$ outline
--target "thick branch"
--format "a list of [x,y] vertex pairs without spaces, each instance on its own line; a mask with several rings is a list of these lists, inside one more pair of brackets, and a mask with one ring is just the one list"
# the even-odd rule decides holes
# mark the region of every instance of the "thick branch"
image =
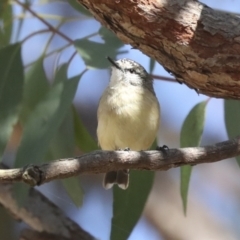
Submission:
[[56,234],[51,234],[44,232],[40,232],[29,229],[24,229],[21,233],[21,235],[20,240],[51,240],[71,240],[68,238],[64,237],[60,235],[60,236]]
[[[85,231],[73,221],[66,216],[61,209],[51,202],[43,195],[34,189],[32,187],[29,191],[24,206],[20,206],[16,200],[13,195],[12,188],[12,184],[0,184],[0,204],[4,207],[18,220],[24,221],[29,226],[33,229],[38,232],[43,232],[38,236],[52,236],[57,235],[59,240],[63,239],[80,240],[78,239],[87,240],[91,240],[96,239]],[[26,236],[22,239],[27,239]],[[38,239],[36,238],[30,238],[33,239]],[[53,238],[48,238],[53,240]]]
[[97,151],[74,158],[57,160],[47,164],[38,165],[30,165],[25,168],[5,170],[0,170],[0,182],[12,182],[23,181],[33,186],[42,184],[56,179],[60,179],[78,175],[84,173],[101,173],[123,169],[154,170],[164,170],[185,165],[195,165],[197,164],[214,162],[240,155],[240,137],[214,145],[202,147],[172,149],[160,151],[142,151],[138,152],[132,151]]
[[240,99],[240,18],[233,14],[228,14],[220,11],[214,10],[195,0],[132,0],[126,1],[118,0],[114,1],[104,0],[76,0],[90,10],[94,17],[111,30],[124,42],[140,50],[149,56],[157,60],[168,71],[174,74],[177,79],[190,87],[195,89],[200,93],[215,97],[230,98]]

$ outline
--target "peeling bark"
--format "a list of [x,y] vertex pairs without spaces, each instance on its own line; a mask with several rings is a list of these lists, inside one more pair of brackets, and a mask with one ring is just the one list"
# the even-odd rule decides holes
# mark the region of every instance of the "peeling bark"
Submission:
[[198,92],[212,97],[240,99],[240,18],[233,14],[229,14],[214,10],[199,2],[194,0],[131,0],[127,1],[119,0],[76,0],[81,4],[85,6],[93,15],[98,20],[105,26],[112,30],[124,43],[129,44],[158,61],[166,70],[174,75],[178,81],[184,83],[189,87],[194,89]]

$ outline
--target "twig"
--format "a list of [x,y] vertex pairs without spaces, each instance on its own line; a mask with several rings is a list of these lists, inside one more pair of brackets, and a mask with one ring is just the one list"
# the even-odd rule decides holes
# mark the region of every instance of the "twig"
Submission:
[[67,63],[68,63],[69,66],[72,60],[73,60],[77,53],[77,51],[74,51],[74,52],[69,59]]
[[176,83],[177,81],[175,78],[163,76],[159,76],[157,75],[151,74],[152,78],[154,79],[167,81]]
[[17,0],[13,0],[24,9],[26,9],[28,11],[34,16],[47,26],[52,32],[54,32],[63,38],[70,43],[74,44],[74,41],[64,34],[55,28],[44,19],[41,17],[30,8],[29,7],[28,5],[24,4]]
[[22,43],[26,42],[26,41],[34,36],[39,34],[44,33],[50,32],[50,30],[48,29],[42,29],[44,30],[40,30],[32,33],[28,35],[22,40],[21,41]]
[[96,151],[77,157],[57,160],[47,164],[37,165],[30,165],[24,168],[4,170],[0,170],[0,182],[17,182],[22,181],[33,186],[42,184],[57,179],[61,179],[74,176],[85,173],[101,173],[123,169],[127,169],[150,170],[154,171],[161,170],[168,170],[168,169],[185,165],[195,165],[197,164],[215,162],[240,155],[240,136],[230,140],[218,143],[217,144],[203,147],[172,149],[161,151],[142,151],[138,152],[134,151]]
[[[52,52],[47,53],[43,56],[45,56],[45,58],[50,56],[55,53],[57,53],[71,46],[73,44],[69,43],[57,49],[50,51]],[[26,68],[32,65],[40,59],[38,57],[37,60],[35,60],[29,63],[24,66]]]

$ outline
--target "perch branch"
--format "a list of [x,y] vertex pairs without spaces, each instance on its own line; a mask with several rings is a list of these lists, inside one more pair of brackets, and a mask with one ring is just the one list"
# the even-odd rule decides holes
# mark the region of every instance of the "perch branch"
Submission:
[[123,169],[151,170],[153,171],[164,170],[185,165],[192,165],[215,162],[240,155],[240,135],[234,139],[218,143],[217,144],[203,147],[194,147],[188,148],[172,149],[161,151],[142,151],[138,152],[134,151],[95,151],[78,157],[65,159],[56,160],[46,164],[38,165],[30,165],[23,168],[6,170],[0,169],[0,182],[16,182],[23,181],[33,186],[42,184],[56,179],[60,179],[74,176],[85,173],[101,173]]

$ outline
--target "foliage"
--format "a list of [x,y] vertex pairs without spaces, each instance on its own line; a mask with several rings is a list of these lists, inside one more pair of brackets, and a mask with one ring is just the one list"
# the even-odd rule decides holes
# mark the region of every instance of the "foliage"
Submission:
[[[200,103],[199,103],[192,108],[185,120],[182,127],[180,137],[180,146],[183,147],[192,147],[199,146],[200,144],[201,139],[204,127],[205,115],[206,106],[208,101],[204,101]],[[192,168],[192,166],[184,166],[182,167],[181,168],[181,194],[183,205],[185,215],[186,213],[187,203],[187,199],[189,184]]]
[[[226,128],[229,138],[232,138],[238,135],[240,135],[240,101],[234,100],[226,100],[224,101],[225,115],[225,120]],[[239,167],[240,165],[240,156],[237,156],[236,159],[238,163]]]

